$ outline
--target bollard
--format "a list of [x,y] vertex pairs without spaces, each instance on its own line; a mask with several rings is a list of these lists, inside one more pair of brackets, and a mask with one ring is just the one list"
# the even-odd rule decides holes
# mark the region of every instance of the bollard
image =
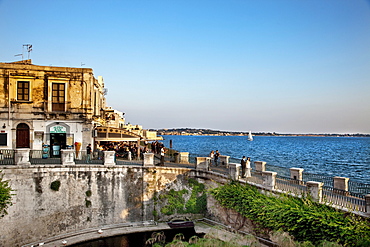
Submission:
[[368,195],[365,195],[365,202],[366,206],[365,211],[366,209],[366,214],[370,215],[370,194],[366,194]]
[[222,155],[219,156],[219,160],[221,164],[221,165],[226,166],[227,169],[229,166],[229,160],[230,156]]
[[265,171],[262,172],[263,180],[263,184],[265,188],[271,190],[275,189],[276,179],[277,172]]
[[117,164],[115,162],[115,151],[103,151],[104,155],[104,165],[113,165]]
[[209,169],[210,157],[196,157],[196,161],[195,168],[197,170],[202,170],[209,171]]
[[188,164],[189,162],[189,152],[181,152],[179,153],[180,155],[180,163],[183,163]]
[[14,161],[15,165],[31,165],[30,160],[29,162],[29,157],[30,149],[17,149],[15,150]]
[[322,201],[322,191],[323,183],[321,182],[309,181],[305,184],[307,185],[307,189],[309,194],[312,198],[315,201],[321,203]]
[[344,177],[340,177],[336,176],[337,177],[333,177],[333,188],[338,190],[345,191],[347,192],[348,190],[348,184],[349,178]]
[[144,154],[143,166],[154,166],[154,154],[152,153],[144,153],[143,156]]
[[61,161],[62,165],[75,165],[74,158],[74,156],[75,150],[71,149],[62,149],[61,152]]
[[267,162],[259,161],[254,161],[256,172],[260,173],[264,172],[266,168],[265,169],[266,163]]
[[230,163],[229,166],[229,175],[230,179],[235,180],[239,180],[241,173],[241,164],[235,163]]
[[179,154],[180,153],[176,152],[174,154],[174,163],[180,163],[180,159]]
[[303,173],[304,169],[300,168],[290,168],[290,178],[292,179],[291,182],[294,183],[299,184],[303,184]]

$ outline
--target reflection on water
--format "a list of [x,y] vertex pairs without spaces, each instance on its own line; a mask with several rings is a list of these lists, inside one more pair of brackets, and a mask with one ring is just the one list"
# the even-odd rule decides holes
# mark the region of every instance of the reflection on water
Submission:
[[[153,232],[141,232],[137,233],[133,233],[125,235],[121,235],[112,237],[103,238],[95,240],[87,241],[83,243],[72,245],[70,246],[77,247],[144,247],[147,240],[152,237]],[[159,233],[163,232],[165,237],[165,242],[172,242],[172,241],[176,234],[182,233],[184,236],[186,241],[191,237],[197,235],[194,228],[185,228],[183,229],[173,229],[160,231],[154,233]]]

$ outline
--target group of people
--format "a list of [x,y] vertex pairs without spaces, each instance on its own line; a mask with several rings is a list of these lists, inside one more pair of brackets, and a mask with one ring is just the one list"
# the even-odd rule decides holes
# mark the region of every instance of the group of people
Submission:
[[251,166],[250,163],[250,157],[247,157],[243,156],[240,163],[242,168],[241,177],[244,178],[249,177],[251,176],[250,171]]
[[209,155],[211,159],[210,162],[210,166],[214,165],[216,168],[218,165],[218,161],[220,154],[218,150],[214,151],[212,150]]
[[[250,162],[250,157],[243,156],[240,162],[242,168],[241,175],[242,178],[249,177],[250,175],[250,169],[251,167]],[[210,166],[214,166],[217,167],[218,165],[218,161],[220,154],[218,150],[214,151],[212,150],[209,155],[210,159]]]
[[[139,159],[143,159],[144,153],[149,153],[150,151],[155,154],[160,154],[160,161],[161,159],[160,165],[164,166],[164,158],[166,150],[163,144],[156,141],[150,144],[146,142],[144,146],[140,146],[136,143],[126,142],[107,142],[95,143],[94,156],[95,158],[96,154],[98,159],[103,159],[103,151],[115,151],[117,157],[124,158],[130,160]],[[86,162],[90,164],[93,153],[91,144],[86,145]]]

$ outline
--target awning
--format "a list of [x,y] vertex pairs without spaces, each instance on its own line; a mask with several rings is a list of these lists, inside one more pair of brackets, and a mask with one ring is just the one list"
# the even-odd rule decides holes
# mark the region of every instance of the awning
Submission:
[[113,142],[130,141],[138,141],[144,139],[139,135],[126,130],[116,128],[106,127],[98,127],[97,129],[96,127],[95,141],[109,141]]

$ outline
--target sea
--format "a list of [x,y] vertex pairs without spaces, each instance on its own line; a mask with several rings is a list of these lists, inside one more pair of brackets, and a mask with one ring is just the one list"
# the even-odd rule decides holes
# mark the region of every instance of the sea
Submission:
[[362,183],[370,184],[370,137],[336,137],[332,136],[328,137],[306,136],[254,136],[254,141],[248,141],[246,136],[191,136],[169,135],[163,135],[164,140],[161,142],[168,148],[172,142],[172,148],[180,152],[189,152],[189,157],[191,161],[196,157],[207,157],[212,150],[219,150],[220,154],[230,156],[230,162],[239,162],[242,156],[250,157],[252,161],[264,161],[269,165],[288,168],[303,168],[304,172],[332,177],[337,176],[350,178],[350,181]]

